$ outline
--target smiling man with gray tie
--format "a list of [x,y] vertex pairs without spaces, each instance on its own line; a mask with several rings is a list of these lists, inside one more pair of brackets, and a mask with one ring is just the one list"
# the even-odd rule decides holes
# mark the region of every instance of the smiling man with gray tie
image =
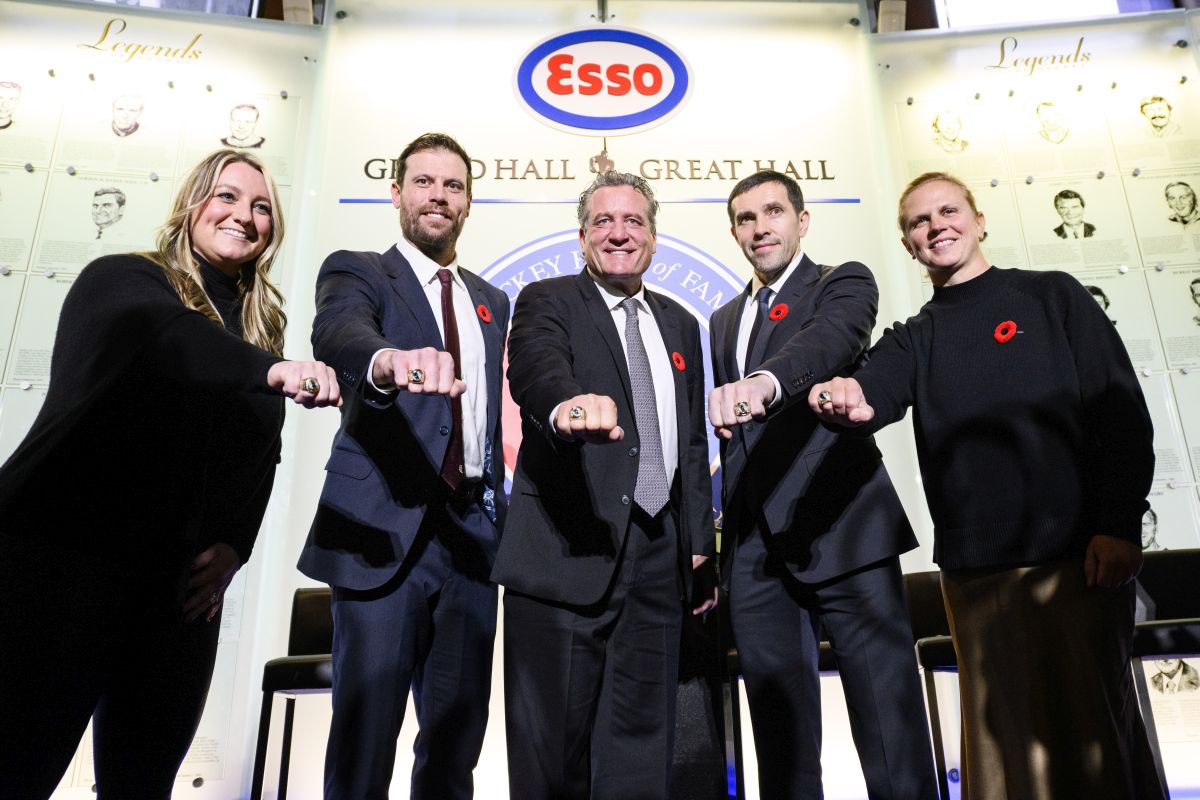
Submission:
[[[505,687],[510,796],[527,800],[667,800],[669,789],[681,626],[695,568],[703,579],[711,570],[714,536],[707,437],[704,422],[704,376],[698,323],[681,305],[645,288],[642,279],[655,251],[656,202],[648,184],[637,176],[611,171],[601,174],[581,196],[578,210],[581,249],[587,268],[578,275],[543,280],[525,287],[516,302],[510,344],[509,388],[521,411],[523,437],[517,464],[510,514],[492,577],[504,587]],[[702,613],[715,605],[715,580],[698,580],[693,612]]]

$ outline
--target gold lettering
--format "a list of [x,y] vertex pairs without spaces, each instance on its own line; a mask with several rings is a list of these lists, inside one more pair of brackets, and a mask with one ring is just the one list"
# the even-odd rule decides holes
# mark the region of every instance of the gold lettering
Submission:
[[[127,24],[123,19],[117,18],[108,20],[101,32],[99,39],[93,45],[83,44],[77,46],[90,49],[100,50],[105,49],[101,47],[104,43],[110,32],[114,33],[118,35],[126,29]],[[112,30],[113,26],[119,23],[121,27],[115,31]]]

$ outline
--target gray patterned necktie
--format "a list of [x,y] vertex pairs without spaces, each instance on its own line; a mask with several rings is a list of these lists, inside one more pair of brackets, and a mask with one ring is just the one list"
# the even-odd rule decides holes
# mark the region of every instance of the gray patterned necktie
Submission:
[[650,516],[654,516],[666,505],[669,495],[652,372],[640,332],[637,300],[627,298],[620,303],[626,314],[625,341],[628,366],[633,397],[635,420],[640,440],[639,468],[634,497],[637,504]]

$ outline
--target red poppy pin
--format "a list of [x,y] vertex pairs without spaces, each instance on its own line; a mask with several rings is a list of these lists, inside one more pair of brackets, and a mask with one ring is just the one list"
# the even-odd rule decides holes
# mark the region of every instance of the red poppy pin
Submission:
[[787,303],[779,303],[772,307],[769,313],[769,318],[773,321],[777,321],[781,320],[787,316],[789,309]]
[[1006,343],[1012,339],[1017,333],[1017,326],[1015,322],[1011,320],[1006,320],[995,327],[993,335],[994,339],[999,343]]
[[671,356],[671,360],[675,368],[680,371],[684,371],[686,366],[683,356],[678,352],[672,352]]
[[492,323],[492,316],[488,308],[485,305],[481,304],[477,306],[476,310],[479,317],[484,323]]

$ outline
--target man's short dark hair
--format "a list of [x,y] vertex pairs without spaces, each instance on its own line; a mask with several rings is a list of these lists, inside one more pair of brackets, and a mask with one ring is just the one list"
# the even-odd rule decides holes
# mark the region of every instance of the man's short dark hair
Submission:
[[122,189],[114,187],[103,187],[94,191],[94,197],[99,197],[105,195],[115,195],[118,207],[123,207],[126,202],[126,196]]
[[1157,104],[1162,104],[1167,107],[1168,111],[1172,111],[1174,109],[1171,105],[1164,97],[1156,95],[1143,99],[1139,106],[1139,112],[1144,114],[1146,106]]
[[466,168],[466,188],[467,196],[471,197],[472,183],[472,171],[471,160],[464,148],[453,138],[449,134],[434,132],[429,132],[421,135],[408,144],[400,154],[399,161],[397,183],[403,185],[406,169],[406,161],[413,153],[436,150],[446,150],[459,156],[463,161]]
[[1099,299],[1102,303],[1104,309],[1107,310],[1110,304],[1109,299],[1103,289],[1098,286],[1092,285],[1085,285],[1084,288],[1094,297]]
[[1063,189],[1056,194],[1053,199],[1053,205],[1057,208],[1059,201],[1071,200],[1073,199],[1079,201],[1082,207],[1086,207],[1086,204],[1081,194],[1074,190],[1070,189]]
[[734,224],[733,199],[761,185],[774,182],[784,186],[790,203],[797,214],[804,212],[804,202],[800,184],[793,178],[775,170],[761,170],[738,182],[732,190],[727,201],[727,211],[731,224]]

